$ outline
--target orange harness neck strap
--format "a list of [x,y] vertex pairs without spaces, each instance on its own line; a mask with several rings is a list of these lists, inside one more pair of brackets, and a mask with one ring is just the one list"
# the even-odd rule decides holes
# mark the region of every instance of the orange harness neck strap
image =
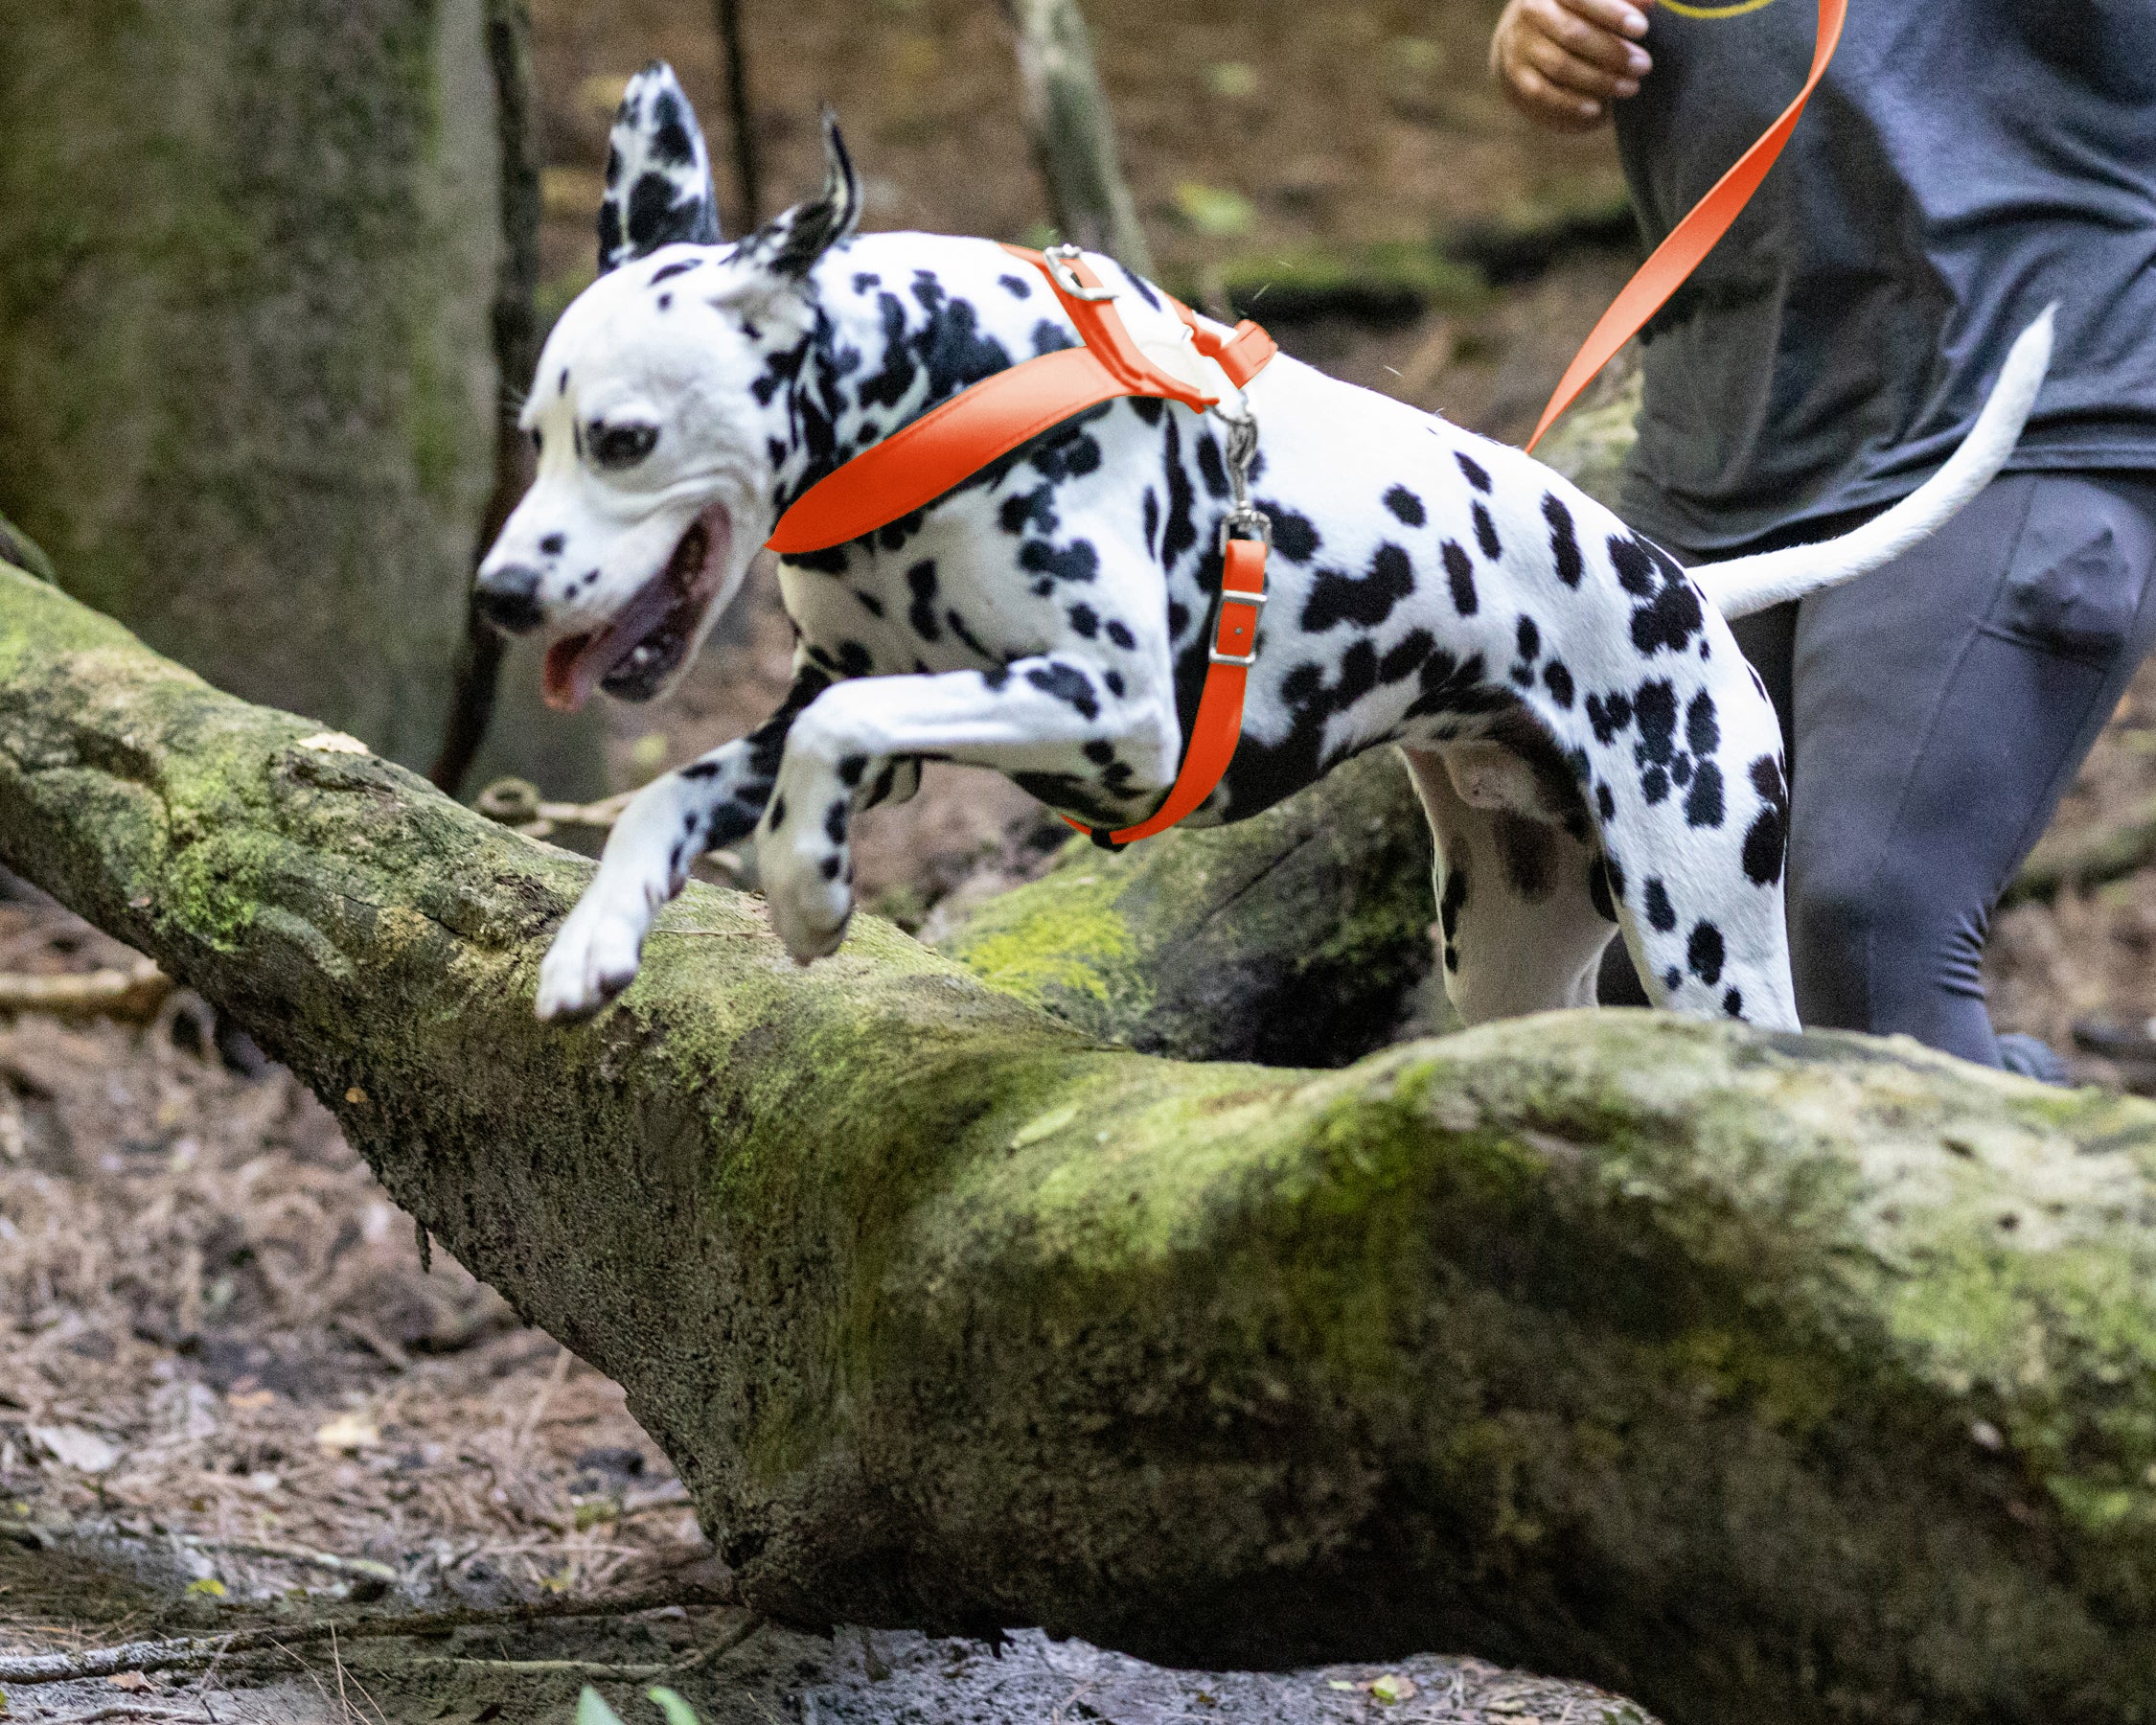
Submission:
[[[981,380],[860,453],[803,494],[782,516],[767,546],[783,557],[797,556],[859,540],[924,507],[1039,434],[1100,402],[1128,396],[1160,397],[1203,412],[1219,401],[1150,361],[1112,310],[1113,290],[1104,288],[1074,247],[1051,255],[1008,244],[1004,249],[1043,271],[1078,331],[1083,345],[1037,356]],[[1069,821],[1106,846],[1118,846],[1172,827],[1203,804],[1224,777],[1239,741],[1247,682],[1265,589],[1268,534],[1262,515],[1243,503],[1231,520],[1262,537],[1231,537],[1224,524],[1222,593],[1208,672],[1177,779],[1160,808],[1145,821],[1112,833]],[[1188,308],[1170,298],[1201,354],[1216,362],[1239,390],[1278,352],[1261,327],[1246,319],[1225,337],[1204,329]]]

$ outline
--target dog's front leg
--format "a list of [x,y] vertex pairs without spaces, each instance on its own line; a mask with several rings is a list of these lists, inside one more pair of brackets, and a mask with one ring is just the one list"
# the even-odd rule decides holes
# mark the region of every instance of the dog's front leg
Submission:
[[787,742],[778,782],[758,833],[758,862],[774,927],[796,962],[805,964],[837,948],[853,910],[849,824],[877,779],[877,764],[892,757],[929,756],[1005,770],[1099,776],[1102,763],[1121,759],[1140,785],[1163,785],[1172,778],[1180,735],[1167,703],[1112,695],[1123,679],[1061,652],[991,670],[866,678],[838,683],[819,696],[801,716]]
[[625,989],[637,972],[642,944],[657,912],[685,885],[692,862],[706,851],[738,840],[754,831],[771,793],[788,732],[809,702],[830,683],[822,674],[811,671],[800,674],[785,704],[757,730],[652,782],[629,804],[605,844],[598,873],[561,928],[541,964],[536,1012],[541,1020],[572,1020],[593,1014]]

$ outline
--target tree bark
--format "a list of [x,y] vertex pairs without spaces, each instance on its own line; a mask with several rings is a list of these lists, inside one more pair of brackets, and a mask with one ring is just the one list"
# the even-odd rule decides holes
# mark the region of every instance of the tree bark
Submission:
[[959,1628],[1034,1622],[1177,1662],[1271,1664],[1443,1647],[1601,1682],[1677,1720],[2146,1721],[2156,1704],[2156,1109],[2128,1098],[2045,1090],[1889,1041],[1779,1036],[1630,1013],[1556,1015],[1395,1048],[1337,1072],[1180,1064],[1103,1046],[865,917],[837,957],[804,972],[788,963],[753,900],[696,886],[659,920],[639,982],[596,1024],[562,1032],[529,1015],[537,958],[590,866],[457,808],[413,775],[294,718],[223,697],[48,586],[0,569],[0,859],[206,993],[317,1090],[397,1198],[526,1314],[623,1383],[754,1604],[797,1619]]
[[1063,240],[1112,256],[1135,273],[1155,274],[1152,256],[1121,165],[1112,113],[1095,65],[1090,34],[1077,0],[1003,0],[1005,13],[1015,33],[1024,116],[1036,162]]
[[[498,380],[488,332],[503,234],[483,0],[0,0],[0,506],[46,549],[66,586],[232,691],[312,712],[405,762],[425,763],[440,737],[492,463]],[[572,796],[595,793],[604,775],[596,728],[544,716],[533,678],[514,672],[499,763]]]

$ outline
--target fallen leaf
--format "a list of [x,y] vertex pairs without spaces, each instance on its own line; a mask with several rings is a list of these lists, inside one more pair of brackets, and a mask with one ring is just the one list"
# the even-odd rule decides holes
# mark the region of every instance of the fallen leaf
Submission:
[[202,1577],[191,1582],[185,1591],[188,1595],[211,1598],[225,1598],[227,1591],[221,1582],[215,1577]]
[[99,1435],[76,1425],[32,1426],[27,1427],[28,1436],[62,1464],[91,1476],[107,1472],[119,1462],[121,1453],[116,1446]]
[[378,1429],[373,1420],[356,1412],[347,1412],[319,1426],[314,1436],[316,1444],[326,1450],[343,1452],[349,1454],[378,1446],[382,1442]]
[[1417,1685],[1404,1673],[1386,1673],[1371,1681],[1367,1687],[1373,1698],[1386,1705],[1394,1705],[1412,1699],[1417,1692]]
[[106,1679],[111,1687],[131,1692],[147,1692],[153,1687],[149,1678],[141,1671],[127,1671]]
[[1327,1688],[1333,1690],[1353,1692],[1363,1687],[1351,1682],[1340,1680],[1328,1680]]
[[322,732],[302,740],[297,747],[314,751],[346,754],[364,755],[370,752],[368,747],[359,740],[342,732]]

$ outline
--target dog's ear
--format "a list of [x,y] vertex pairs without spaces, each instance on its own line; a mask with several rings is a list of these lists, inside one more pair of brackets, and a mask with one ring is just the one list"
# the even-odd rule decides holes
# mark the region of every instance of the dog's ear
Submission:
[[598,216],[599,267],[603,274],[673,242],[718,243],[722,235],[707,149],[692,106],[669,63],[654,60],[629,82],[612,126],[604,198]]
[[862,190],[834,114],[827,107],[821,116],[827,166],[826,185],[817,198],[792,206],[746,239],[741,246],[741,257],[791,284],[802,281],[824,252],[853,236],[861,213]]

